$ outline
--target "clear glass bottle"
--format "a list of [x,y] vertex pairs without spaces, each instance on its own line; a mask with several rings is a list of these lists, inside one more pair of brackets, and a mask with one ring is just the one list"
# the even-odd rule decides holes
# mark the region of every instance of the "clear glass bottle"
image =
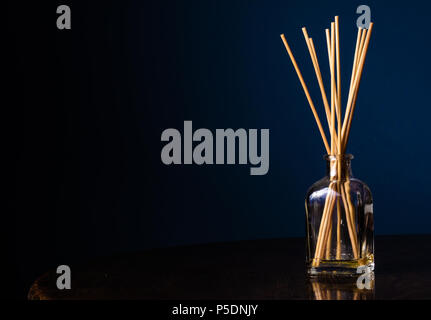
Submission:
[[374,236],[373,203],[371,192],[367,185],[352,176],[351,165],[352,155],[339,155],[337,156],[324,156],[327,163],[327,173],[325,177],[313,184],[307,193],[305,205],[306,209],[306,237],[307,241],[306,260],[309,276],[330,275],[357,275],[359,269],[366,267],[374,271]]

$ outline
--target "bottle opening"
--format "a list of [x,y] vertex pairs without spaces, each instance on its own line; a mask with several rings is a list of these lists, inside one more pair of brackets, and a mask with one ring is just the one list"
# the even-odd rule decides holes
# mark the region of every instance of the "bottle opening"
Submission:
[[327,154],[322,157],[327,161],[342,160],[346,161],[347,160],[353,160],[354,158],[355,157],[351,154],[347,154],[333,155],[327,155]]
[[339,155],[325,155],[324,158],[326,160],[327,168],[327,174],[331,181],[344,180],[352,176],[351,167],[351,161],[354,157],[350,154],[341,154]]

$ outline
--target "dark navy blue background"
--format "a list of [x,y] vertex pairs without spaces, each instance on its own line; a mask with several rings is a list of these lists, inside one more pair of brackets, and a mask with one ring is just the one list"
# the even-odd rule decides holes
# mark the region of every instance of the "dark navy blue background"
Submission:
[[[305,25],[314,40],[327,84],[328,72],[324,30],[336,14],[340,16],[342,76],[345,106],[356,37],[357,1],[102,1],[80,2],[68,0],[8,3],[8,80],[5,113],[7,171],[11,178],[5,224],[10,258],[8,262],[13,269],[17,295],[22,297],[33,279],[49,268],[99,255],[157,247],[223,241],[304,236],[304,196],[309,186],[324,175],[323,144],[299,82],[279,36],[285,32],[323,119],[323,109],[317,84],[301,30]],[[348,149],[356,156],[353,165],[354,174],[370,186],[375,200],[375,229],[377,234],[430,233],[431,229],[429,175],[428,169],[431,107],[429,101],[430,48],[428,32],[430,5],[423,1],[368,1],[375,26],[365,67]],[[194,128],[270,128],[270,167],[267,176],[249,176],[249,166],[164,166],[160,159],[162,130],[169,128],[182,129],[184,120],[192,120]],[[67,3],[72,8],[72,30],[56,30],[56,6]]]

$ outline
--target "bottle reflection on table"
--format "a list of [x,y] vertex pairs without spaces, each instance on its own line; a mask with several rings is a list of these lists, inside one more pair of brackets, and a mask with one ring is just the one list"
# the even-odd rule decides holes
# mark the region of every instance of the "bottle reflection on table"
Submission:
[[367,273],[367,277],[362,276],[347,278],[335,278],[327,277],[309,278],[307,281],[307,285],[310,299],[313,300],[374,300],[375,296],[375,279],[374,272]]

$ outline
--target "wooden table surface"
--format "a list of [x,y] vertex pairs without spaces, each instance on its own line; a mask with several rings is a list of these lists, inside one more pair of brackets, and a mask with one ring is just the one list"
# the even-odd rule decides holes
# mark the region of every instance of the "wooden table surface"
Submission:
[[132,253],[97,259],[82,265],[70,265],[72,289],[68,290],[58,290],[56,286],[57,275],[55,270],[49,271],[34,282],[27,297],[33,300],[46,299],[238,299],[431,299],[431,235],[416,235],[412,236],[384,236],[375,238],[376,256],[375,285],[373,290],[359,290],[356,286],[356,278],[350,284],[334,282],[311,283],[305,275],[304,254],[304,239],[259,240],[158,249],[137,253]]

